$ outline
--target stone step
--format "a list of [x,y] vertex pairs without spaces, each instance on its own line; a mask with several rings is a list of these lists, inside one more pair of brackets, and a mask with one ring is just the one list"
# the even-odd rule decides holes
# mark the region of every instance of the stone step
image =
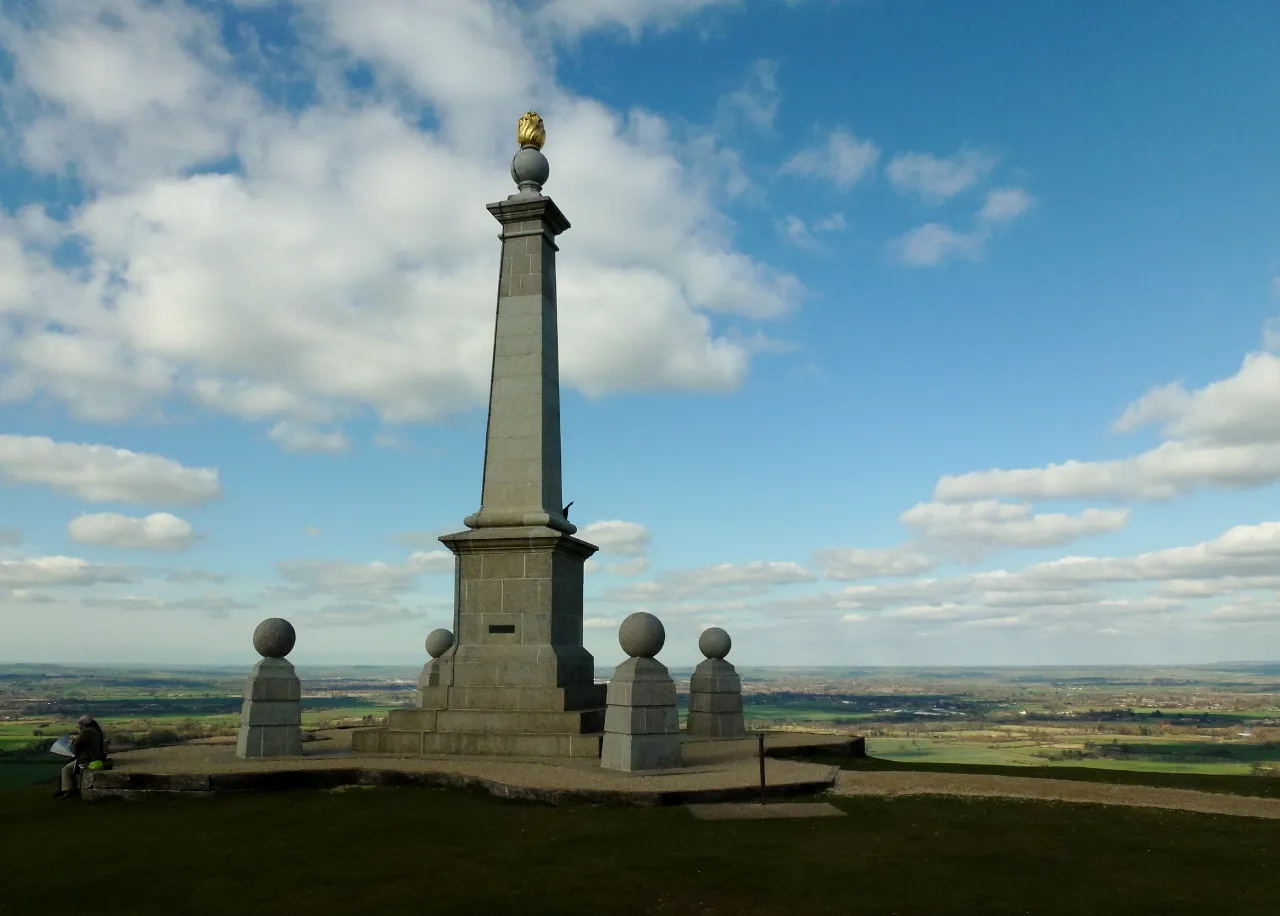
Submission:
[[540,734],[582,734],[603,731],[605,712],[603,708],[562,712],[485,710],[481,709],[443,709],[437,710],[411,708],[389,710],[387,728],[393,730],[457,732],[486,732]]
[[535,757],[599,759],[603,734],[554,734],[462,732],[432,732],[371,728],[354,730],[352,746],[354,754],[376,753],[404,755],[443,755],[509,757]]

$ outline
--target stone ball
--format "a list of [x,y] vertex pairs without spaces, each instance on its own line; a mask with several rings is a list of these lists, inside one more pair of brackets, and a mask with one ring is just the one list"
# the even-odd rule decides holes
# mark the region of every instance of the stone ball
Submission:
[[623,650],[631,657],[653,658],[660,652],[665,642],[665,630],[661,621],[655,616],[646,612],[636,612],[625,618],[619,629],[619,642]]
[[529,180],[540,186],[544,185],[549,177],[550,169],[548,161],[541,151],[532,147],[522,147],[515,155],[512,161],[511,170],[512,177],[517,185]]
[[702,631],[698,643],[699,649],[705,657],[715,659],[724,659],[730,651],[732,643],[729,635],[724,629],[717,627],[710,627]]
[[435,659],[440,657],[453,646],[454,642],[453,634],[448,630],[442,628],[431,631],[426,638],[425,647],[431,658]]
[[261,656],[269,658],[284,658],[293,649],[296,639],[296,633],[291,623],[283,618],[270,618],[261,622],[256,628],[253,635],[253,644],[255,649]]

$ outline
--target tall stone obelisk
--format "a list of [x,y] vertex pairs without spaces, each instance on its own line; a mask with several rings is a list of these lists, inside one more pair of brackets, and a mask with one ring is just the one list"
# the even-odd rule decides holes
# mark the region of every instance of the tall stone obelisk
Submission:
[[517,151],[510,171],[519,191],[487,208],[501,225],[502,247],[481,507],[464,521],[469,530],[439,538],[456,556],[454,627],[455,644],[434,662],[432,684],[422,687],[419,708],[391,711],[387,729],[357,733],[352,748],[366,751],[524,756],[599,757],[605,706],[605,687],[594,683],[594,661],[583,645],[583,564],[598,548],[578,538],[562,510],[561,450],[555,257],[557,236],[569,228],[569,222],[542,189],[550,169],[541,149],[546,138],[542,119],[530,111],[519,120]]

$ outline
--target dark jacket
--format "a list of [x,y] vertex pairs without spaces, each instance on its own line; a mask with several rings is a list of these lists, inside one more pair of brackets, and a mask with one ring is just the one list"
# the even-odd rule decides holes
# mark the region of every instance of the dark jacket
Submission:
[[93,762],[105,759],[105,738],[100,725],[95,721],[89,721],[72,740],[71,748],[80,764],[86,766]]

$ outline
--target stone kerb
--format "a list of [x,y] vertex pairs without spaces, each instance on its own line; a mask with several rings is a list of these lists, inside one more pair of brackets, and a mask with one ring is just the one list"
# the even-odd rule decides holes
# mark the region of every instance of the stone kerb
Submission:
[[706,657],[696,668],[690,680],[689,711],[686,723],[687,735],[705,738],[740,738],[745,735],[740,678],[734,666],[725,660],[731,646],[729,635],[719,628],[710,628],[702,633],[698,646]]
[[255,666],[246,682],[236,749],[237,756],[243,758],[298,756],[302,754],[300,683],[292,664],[284,658],[294,645],[295,635],[292,625],[280,618],[272,618],[262,622],[254,632],[254,646],[263,657]]
[[619,642],[630,657],[615,669],[607,689],[607,704],[601,753],[602,768],[629,771],[659,770],[679,767],[682,761],[675,685],[665,665],[653,658],[663,645],[665,634],[660,621],[652,615],[641,612],[627,618],[620,629]]

